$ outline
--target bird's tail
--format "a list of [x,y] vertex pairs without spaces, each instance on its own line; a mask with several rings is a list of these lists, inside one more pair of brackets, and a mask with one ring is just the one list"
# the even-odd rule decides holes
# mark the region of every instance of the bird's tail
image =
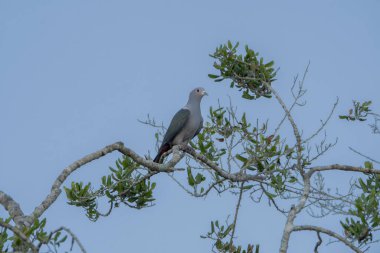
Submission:
[[162,153],[161,154],[160,150],[156,156],[153,161],[157,163],[163,163],[161,162],[160,161],[160,160]]
[[161,160],[161,156],[166,152],[170,150],[170,148],[171,148],[169,144],[165,144],[161,146],[159,150],[157,155],[156,156],[153,161],[157,163],[161,163],[163,162],[159,160]]

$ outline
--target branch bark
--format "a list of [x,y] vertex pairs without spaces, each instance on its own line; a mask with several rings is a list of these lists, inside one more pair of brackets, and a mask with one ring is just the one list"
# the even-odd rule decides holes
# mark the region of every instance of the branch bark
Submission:
[[229,244],[230,246],[230,250],[232,253],[233,243],[234,236],[236,229],[237,219],[238,217],[239,209],[241,205],[241,202],[244,189],[244,182],[241,183],[241,185],[238,200],[235,211],[234,219],[233,223],[233,227]]
[[309,225],[301,225],[299,226],[294,226],[292,230],[293,231],[314,231],[326,234],[337,239],[342,242],[353,250],[354,252],[359,253],[363,253],[362,251],[351,242],[347,240],[347,239],[332,231],[321,227]]
[[348,165],[346,165],[332,164],[334,165],[320,166],[310,168],[308,172],[306,173],[310,176],[314,173],[318,171],[322,171],[337,170],[345,171],[358,172],[370,174],[380,174],[380,170],[376,169],[369,169],[361,167],[357,167]]
[[310,192],[310,175],[306,174],[303,175],[304,186],[302,195],[297,205],[295,206],[293,205],[288,215],[286,224],[284,229],[282,238],[281,240],[280,253],[286,253],[288,248],[288,245],[291,233],[293,230],[294,225],[294,221],[298,213],[304,208]]
[[215,171],[218,175],[233,182],[237,182],[256,181],[261,181],[265,179],[265,177],[260,174],[252,175],[241,172],[233,173],[229,173],[221,169],[218,165],[211,161],[201,154],[196,153],[195,150],[188,146],[183,146],[185,147],[181,147],[182,150],[195,158],[195,159],[200,161],[206,165],[211,169]]
[[17,202],[10,196],[2,191],[0,191],[0,204],[4,206],[4,207],[8,212],[10,216],[15,223],[15,224],[19,226],[21,225],[25,225],[24,222],[24,214],[18,202]]

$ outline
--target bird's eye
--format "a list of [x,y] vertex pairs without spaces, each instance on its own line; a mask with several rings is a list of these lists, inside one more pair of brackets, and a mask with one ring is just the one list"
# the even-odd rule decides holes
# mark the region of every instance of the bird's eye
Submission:
[[199,89],[198,89],[195,91],[199,92]]

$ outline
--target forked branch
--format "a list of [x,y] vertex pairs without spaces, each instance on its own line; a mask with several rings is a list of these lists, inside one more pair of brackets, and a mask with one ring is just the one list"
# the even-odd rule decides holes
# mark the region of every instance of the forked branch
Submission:
[[301,225],[299,226],[294,226],[292,230],[293,231],[314,231],[326,234],[337,239],[349,247],[354,251],[357,253],[362,253],[362,251],[351,242],[342,236],[332,231],[321,227],[309,225]]

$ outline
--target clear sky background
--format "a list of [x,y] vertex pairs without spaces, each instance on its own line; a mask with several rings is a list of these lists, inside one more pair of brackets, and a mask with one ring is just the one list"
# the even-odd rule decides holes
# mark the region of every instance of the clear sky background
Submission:
[[[213,60],[208,56],[220,44],[230,40],[250,45],[266,59],[275,61],[280,70],[274,86],[289,104],[291,97],[289,91],[294,75],[303,72],[310,60],[311,66],[306,82],[308,105],[295,112],[295,119],[307,137],[328,113],[337,96],[341,100],[327,131],[329,141],[340,140],[334,150],[316,162],[320,165],[336,163],[361,165],[364,160],[348,150],[349,145],[371,156],[379,158],[379,136],[372,135],[366,124],[348,124],[337,119],[338,114],[346,113],[353,100],[373,100],[375,111],[380,112],[380,28],[380,0],[358,1],[136,1],[1,1],[0,7],[0,188],[19,202],[26,213],[30,213],[47,195],[53,182],[62,169],[77,159],[116,141],[122,141],[141,155],[154,152],[154,130],[137,122],[148,114],[167,125],[176,111],[185,104],[190,90],[201,85],[211,94],[202,101],[203,114],[207,115],[208,107],[217,105],[218,98],[225,105],[229,95],[241,111],[246,111],[251,119],[270,120],[275,124],[282,115],[281,107],[273,100],[241,101],[238,93],[224,84],[214,84],[206,75],[215,72],[212,67]],[[211,242],[198,237],[209,230],[210,221],[216,219],[223,220],[234,211],[236,198],[227,194],[222,197],[212,195],[205,199],[192,199],[167,176],[159,175],[154,179],[158,184],[155,194],[157,201],[154,207],[137,211],[124,207],[114,210],[111,216],[94,223],[88,220],[81,209],[67,205],[64,194],[45,214],[51,229],[64,225],[76,233],[89,252],[185,252],[210,252]],[[278,252],[285,218],[264,203],[260,205],[244,198],[237,229],[238,243],[261,244],[261,252]],[[112,154],[80,169],[70,177],[66,184],[74,180],[98,182],[119,155]],[[312,252],[316,239],[315,233],[292,234],[289,251],[293,253]],[[323,221],[302,216],[295,222],[323,225],[340,232],[338,217],[332,217]],[[351,175],[329,174],[331,189],[347,183]],[[321,252],[347,252],[347,247],[334,243]],[[370,252],[380,252],[380,246],[375,244]],[[5,212],[1,207],[0,216],[5,217]],[[290,134],[288,125],[283,132]]]

